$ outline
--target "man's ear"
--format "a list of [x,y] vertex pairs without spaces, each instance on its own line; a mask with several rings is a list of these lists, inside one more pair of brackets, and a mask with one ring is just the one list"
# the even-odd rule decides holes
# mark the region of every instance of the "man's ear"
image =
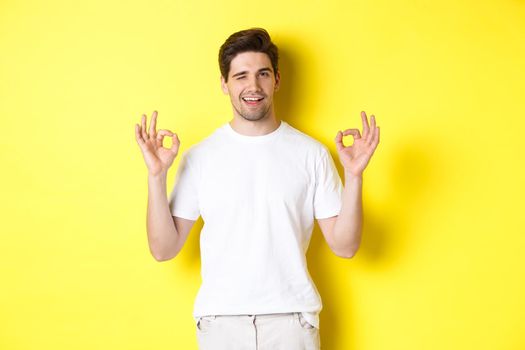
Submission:
[[228,89],[226,84],[227,84],[223,76],[221,74],[221,87],[224,94],[227,95],[229,94]]
[[275,84],[274,91],[278,91],[280,87],[280,72],[281,71],[277,70],[277,73],[275,77],[276,82]]

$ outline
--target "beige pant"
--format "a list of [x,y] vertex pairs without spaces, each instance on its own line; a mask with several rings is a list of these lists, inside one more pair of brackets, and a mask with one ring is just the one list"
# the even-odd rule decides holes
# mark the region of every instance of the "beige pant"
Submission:
[[229,315],[207,316],[200,317],[197,323],[197,337],[199,350],[320,350],[319,330],[305,320],[300,312],[290,313],[255,315]]

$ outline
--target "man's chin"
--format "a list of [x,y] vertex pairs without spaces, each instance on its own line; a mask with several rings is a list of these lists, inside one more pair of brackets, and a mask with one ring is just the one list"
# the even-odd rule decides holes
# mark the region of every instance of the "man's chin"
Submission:
[[264,113],[253,114],[247,113],[241,113],[241,116],[245,119],[251,121],[256,121],[260,120],[264,118],[266,114]]
[[264,119],[268,114],[268,110],[263,113],[246,113],[246,111],[242,111],[245,113],[241,113],[241,115],[244,119],[252,121],[256,121]]
[[264,118],[264,115],[256,116],[242,115],[243,118],[249,121],[256,121],[260,120]]

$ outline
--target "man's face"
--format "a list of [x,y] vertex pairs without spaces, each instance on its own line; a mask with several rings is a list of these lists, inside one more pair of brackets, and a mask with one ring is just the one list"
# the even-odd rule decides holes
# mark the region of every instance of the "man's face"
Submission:
[[272,108],[273,100],[273,93],[278,90],[280,79],[279,71],[275,77],[270,58],[267,54],[258,52],[243,52],[234,57],[230,64],[230,70],[227,84],[223,76],[221,79],[221,84],[223,92],[229,95],[235,114],[247,120],[256,121],[270,115],[274,112]]

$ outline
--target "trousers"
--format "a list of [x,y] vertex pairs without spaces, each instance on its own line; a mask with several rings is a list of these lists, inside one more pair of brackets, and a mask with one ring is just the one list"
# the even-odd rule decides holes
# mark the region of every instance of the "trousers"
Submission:
[[198,319],[196,326],[196,331],[199,350],[320,350],[320,340],[319,329],[308,323],[300,312],[287,313],[254,315],[217,315],[203,316]]

